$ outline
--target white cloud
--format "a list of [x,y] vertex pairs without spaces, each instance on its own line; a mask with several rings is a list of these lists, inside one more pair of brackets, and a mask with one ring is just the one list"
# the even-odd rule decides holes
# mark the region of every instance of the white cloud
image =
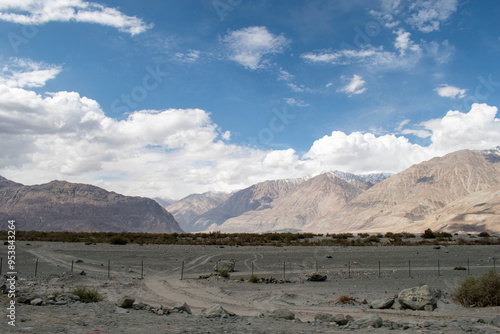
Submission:
[[49,65],[42,62],[36,62],[29,59],[11,58],[9,60],[9,64],[4,65],[0,70],[0,83],[10,87],[41,87],[45,85],[46,81],[53,79],[61,72],[62,68],[61,66],[53,65]]
[[302,100],[293,98],[285,98],[283,99],[288,105],[292,106],[301,107],[305,107],[310,105]]
[[409,8],[409,17],[406,21],[421,32],[428,33],[439,30],[441,23],[445,22],[458,8],[458,0],[419,0],[412,3]]
[[227,57],[231,60],[236,62],[248,69],[254,70],[265,67],[264,63],[266,55],[282,53],[289,44],[291,42],[282,35],[275,35],[269,32],[266,27],[258,26],[254,26],[235,31],[229,31],[227,35],[221,38],[221,40],[227,48]]
[[186,53],[176,53],[174,56],[174,60],[178,61],[182,63],[192,63],[196,62],[199,58],[201,53],[199,50],[190,50]]
[[460,89],[460,88],[444,84],[437,87],[433,90],[436,91],[439,96],[444,97],[452,98],[454,99],[458,97],[459,98],[464,98],[466,95],[466,89]]
[[383,51],[382,47],[378,48],[374,48],[373,46],[368,46],[359,50],[346,49],[333,51],[331,50],[325,50],[314,52],[309,52],[301,54],[301,58],[309,62],[318,63],[327,63],[341,65],[350,65],[348,64],[363,62],[367,60],[377,59],[381,60],[388,56]]
[[20,1],[0,0],[0,20],[27,25],[38,25],[50,22],[68,22],[72,21],[99,24],[116,28],[121,31],[129,33],[132,35],[140,34],[153,26],[144,23],[143,20],[133,16],[128,16],[114,8],[110,8],[100,4],[81,0],[67,0],[63,1],[59,0],[26,0]]
[[[353,95],[358,95],[363,93],[367,90],[366,89],[365,85],[366,83],[360,75],[355,74],[350,80],[349,78],[349,83],[345,86],[342,88],[338,90],[349,95],[350,98]],[[344,76],[342,79],[346,79]]]

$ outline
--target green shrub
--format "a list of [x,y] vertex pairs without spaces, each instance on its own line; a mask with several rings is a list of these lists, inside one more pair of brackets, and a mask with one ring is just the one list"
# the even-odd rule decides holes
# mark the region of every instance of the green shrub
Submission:
[[432,239],[436,238],[436,235],[434,233],[431,229],[427,229],[427,231],[426,229],[422,235],[422,238],[427,239]]
[[110,244],[115,245],[125,245],[129,242],[128,241],[125,237],[118,235],[114,235],[110,240]]
[[259,279],[257,275],[253,274],[252,274],[249,279],[249,282],[254,283],[258,283],[259,281]]
[[477,307],[500,306],[500,275],[493,269],[488,272],[479,278],[469,277],[455,290],[453,299],[465,307]]
[[221,276],[228,279],[230,278],[230,274],[228,270],[219,270],[218,272],[220,276]]
[[486,238],[490,237],[490,234],[487,232],[482,232],[477,236],[481,237]]
[[103,297],[98,293],[97,288],[89,288],[85,286],[79,286],[70,292],[73,294],[79,297],[80,297],[80,301],[86,303],[91,303],[98,302],[103,300]]
[[239,281],[243,282],[245,279],[244,277],[240,277]]

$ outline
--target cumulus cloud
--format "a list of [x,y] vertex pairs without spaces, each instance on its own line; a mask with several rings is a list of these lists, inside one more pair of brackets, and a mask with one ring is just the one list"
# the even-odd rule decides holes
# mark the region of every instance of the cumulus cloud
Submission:
[[[355,74],[350,80],[349,78],[349,83],[340,89],[338,90],[345,93],[349,95],[349,97],[361,94],[365,92],[367,88],[365,86],[366,83],[360,75]],[[346,79],[348,78],[342,77],[342,79]]]
[[458,97],[459,98],[464,98],[466,95],[466,89],[461,89],[457,87],[444,84],[437,87],[433,90],[436,91],[439,96],[444,97],[452,98],[454,99]]
[[268,31],[267,27],[257,26],[249,27],[234,31],[229,31],[228,34],[221,38],[222,43],[226,46],[228,59],[236,62],[248,69],[254,70],[264,67],[264,63],[267,55],[282,53],[289,44],[291,42],[282,35],[275,35]]
[[80,0],[61,1],[59,0],[26,0],[22,1],[0,0],[0,20],[27,25],[38,25],[50,22],[70,22],[68,21],[100,24],[116,28],[120,31],[129,33],[133,35],[139,34],[151,28],[153,24],[147,25],[143,20],[133,16],[128,16],[116,9],[105,6],[97,3]]

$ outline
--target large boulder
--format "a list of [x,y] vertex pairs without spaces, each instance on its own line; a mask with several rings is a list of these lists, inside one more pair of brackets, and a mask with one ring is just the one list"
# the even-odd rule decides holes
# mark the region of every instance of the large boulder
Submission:
[[220,260],[214,265],[214,269],[213,270],[217,272],[223,270],[225,270],[229,272],[234,272],[235,266],[235,260]]
[[317,272],[314,272],[305,276],[307,281],[326,281],[327,277],[326,273],[325,275],[324,275]]
[[125,296],[118,299],[117,304],[118,307],[123,308],[132,308],[135,301],[135,299],[127,296]]
[[379,316],[375,314],[369,314],[365,316],[351,323],[352,324],[348,327],[357,328],[365,328],[369,327],[378,328],[382,327],[383,323],[383,319]]
[[386,299],[381,299],[375,300],[371,303],[370,307],[374,309],[387,309],[391,307],[394,303],[394,298],[384,298]]
[[437,306],[437,295],[435,290],[427,285],[402,290],[399,294],[398,297],[399,302],[404,309],[421,310],[430,309],[431,306],[434,310]]
[[192,313],[189,306],[184,302],[179,302],[175,304],[172,310],[172,312],[176,312],[183,313],[192,314]]
[[225,310],[222,306],[218,304],[215,304],[211,306],[202,310],[202,314],[209,318],[224,317],[228,317],[235,316],[235,314],[231,312]]

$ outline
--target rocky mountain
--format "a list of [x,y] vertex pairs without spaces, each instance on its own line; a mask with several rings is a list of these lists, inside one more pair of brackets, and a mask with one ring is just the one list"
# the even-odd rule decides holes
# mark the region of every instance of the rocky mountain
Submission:
[[[338,215],[307,224],[305,230],[330,232],[351,231],[396,232],[400,231],[421,232],[425,226],[436,230],[443,228],[449,231],[459,230],[469,224],[468,229],[474,229],[479,230],[482,223],[482,218],[473,222],[467,219],[467,210],[471,210],[467,203],[473,206],[484,202],[487,206],[487,200],[493,201],[489,203],[490,220],[495,220],[494,215],[500,213],[494,202],[491,192],[500,184],[500,155],[498,150],[480,151],[463,150],[429,160],[413,166],[377,184],[355,198],[346,205]],[[500,230],[500,223],[498,219],[496,224],[489,222],[488,226],[495,230]]]
[[199,216],[216,207],[225,201],[230,197],[230,193],[216,192],[208,192],[201,194],[192,194],[165,207],[175,218],[178,223],[187,231],[193,231],[197,229],[191,224],[199,218]]
[[136,232],[183,232],[172,215],[155,201],[147,198],[125,196],[93,186],[84,184],[76,184],[63,181],[53,181],[46,184],[30,186],[24,186],[0,177],[0,221],[15,220],[17,229],[22,230],[57,231],[102,231],[119,232],[123,231]]
[[185,230],[192,231],[219,230],[226,232],[255,232],[278,231],[297,231],[302,230],[305,224],[335,212],[353,198],[372,186],[381,179],[387,178],[389,175],[375,174],[361,176],[336,171],[321,174],[315,177],[309,176],[303,178],[268,181],[262,182],[232,194],[226,201],[193,219],[189,225],[182,225]]

